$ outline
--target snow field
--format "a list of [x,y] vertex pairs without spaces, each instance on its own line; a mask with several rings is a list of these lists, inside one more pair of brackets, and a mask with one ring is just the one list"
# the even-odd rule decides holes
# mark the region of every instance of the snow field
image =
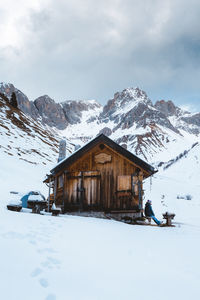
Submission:
[[130,297],[142,299],[169,299],[169,294],[171,299],[187,299],[191,296],[197,296],[199,292],[199,279],[200,275],[198,257],[200,248],[196,240],[199,235],[200,227],[191,227],[184,225],[173,228],[165,228],[145,226],[134,226],[108,220],[69,216],[52,217],[48,215],[43,216],[30,214],[26,210],[20,214],[1,209],[0,241],[1,245],[1,269],[2,273],[1,284],[1,292],[5,299],[13,300],[18,299],[45,299],[49,300],[80,299],[94,300],[107,299],[130,299]]

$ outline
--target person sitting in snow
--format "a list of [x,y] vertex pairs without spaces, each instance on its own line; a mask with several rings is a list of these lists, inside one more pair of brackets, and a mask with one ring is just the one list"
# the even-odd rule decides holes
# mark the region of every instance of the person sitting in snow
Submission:
[[157,225],[161,225],[163,223],[156,218],[152,208],[152,202],[149,200],[148,199],[145,205],[145,209],[144,213],[145,211],[145,216],[148,218],[152,218]]

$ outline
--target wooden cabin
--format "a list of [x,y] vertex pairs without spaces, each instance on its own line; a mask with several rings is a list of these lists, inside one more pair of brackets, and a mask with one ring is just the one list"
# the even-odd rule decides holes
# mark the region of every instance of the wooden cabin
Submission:
[[51,171],[45,182],[53,181],[53,195],[56,206],[61,206],[64,212],[97,211],[101,211],[112,214],[135,215],[140,216],[143,208],[143,180],[155,173],[154,168],[127,150],[116,143],[105,135],[101,134],[88,143],[70,156],[58,163]]

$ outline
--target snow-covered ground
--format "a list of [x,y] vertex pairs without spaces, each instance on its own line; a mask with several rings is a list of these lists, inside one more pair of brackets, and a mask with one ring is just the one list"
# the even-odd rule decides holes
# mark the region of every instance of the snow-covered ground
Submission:
[[[1,155],[1,171],[0,175],[1,189],[0,216],[0,242],[1,248],[0,265],[1,275],[0,280],[1,298],[8,300],[67,300],[124,300],[129,299],[172,300],[193,298],[197,300],[200,292],[200,262],[199,258],[200,248],[200,203],[199,199],[200,187],[198,180],[200,176],[199,161],[199,146],[195,146],[188,154],[165,171],[160,170],[154,177],[151,185],[148,179],[145,185],[145,198],[153,200],[153,208],[158,218],[162,217],[163,212],[167,211],[176,213],[175,222],[176,227],[168,228],[153,226],[142,226],[130,225],[110,220],[71,216],[66,216],[53,217],[47,214],[43,215],[35,215],[24,209],[21,213],[7,211],[6,204],[9,199],[9,190],[22,190],[37,189],[47,195],[48,190],[42,182],[43,177],[49,170],[46,166],[32,165],[13,157],[9,157]],[[191,200],[184,199],[187,195],[191,195]]]
[[197,298],[200,290],[199,283],[199,245],[198,240],[200,232],[199,226],[185,225],[181,224],[175,228],[165,228],[142,226],[133,226],[113,221],[96,219],[67,216],[59,217],[41,216],[25,213],[17,213],[1,210],[0,240],[1,244],[1,292],[2,298],[11,300],[22,299],[74,300],[79,299],[89,300],[104,299],[147,299],[187,299],[191,297]]
[[191,149],[188,153],[176,162],[171,166],[165,170],[159,168],[159,172],[155,174],[152,180],[152,186],[150,183],[150,179],[146,179],[145,188],[146,190],[145,195],[146,199],[150,198],[154,202],[154,206],[156,206],[156,211],[160,213],[164,210],[167,211],[172,211],[176,213],[176,219],[180,222],[185,222],[189,224],[196,224],[200,226],[200,184],[199,180],[200,176],[200,145],[198,144]]
[[10,191],[15,191],[23,193],[33,190],[39,190],[43,193],[47,195],[47,189],[43,183],[46,174],[49,173],[50,168],[53,164],[46,166],[42,164],[34,164],[28,163],[23,160],[19,160],[18,157],[13,156],[9,156],[1,151],[0,154],[0,162],[1,170],[0,174],[1,196],[1,203],[6,203],[9,199],[10,195],[9,194]]

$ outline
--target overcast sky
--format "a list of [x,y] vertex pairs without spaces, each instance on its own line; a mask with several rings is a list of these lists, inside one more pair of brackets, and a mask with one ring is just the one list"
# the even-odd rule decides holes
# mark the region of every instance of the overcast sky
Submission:
[[0,81],[11,82],[25,93],[32,100],[41,95],[47,94],[57,101],[62,101],[68,99],[95,99],[102,103],[113,97],[114,93],[128,87],[138,86],[145,91],[154,102],[159,99],[171,99],[178,105],[187,106],[194,110],[200,110],[200,0],[65,0],[1,0],[0,11]]

